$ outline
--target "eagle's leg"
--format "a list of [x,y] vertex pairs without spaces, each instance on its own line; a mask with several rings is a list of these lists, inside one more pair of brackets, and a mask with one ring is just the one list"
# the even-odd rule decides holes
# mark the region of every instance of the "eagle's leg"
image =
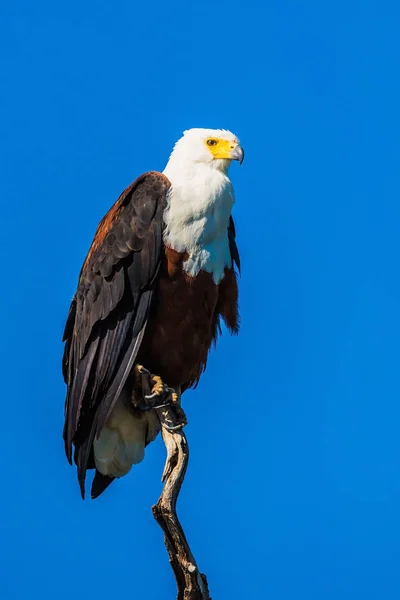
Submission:
[[160,376],[152,374],[146,368],[137,363],[134,368],[134,392],[132,400],[134,407],[143,410],[150,410],[154,408],[160,408],[178,402],[178,395],[174,389],[165,384]]
[[132,396],[132,406],[136,409],[146,411],[154,409],[162,413],[165,408],[165,417],[172,408],[173,414],[173,420],[174,426],[169,424],[170,418],[164,419],[163,426],[167,429],[172,432],[182,428],[187,424],[187,419],[185,414],[180,405],[180,392],[168,386],[162,381],[161,377],[150,373],[146,368],[139,364],[134,367],[134,382]]

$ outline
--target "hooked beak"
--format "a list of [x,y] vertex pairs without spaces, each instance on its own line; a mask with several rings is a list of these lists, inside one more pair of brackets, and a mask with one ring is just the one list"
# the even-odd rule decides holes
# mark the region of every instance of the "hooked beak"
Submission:
[[241,165],[244,159],[244,152],[243,148],[239,145],[238,145],[231,151],[230,156],[230,158],[233,160],[238,160],[240,165]]

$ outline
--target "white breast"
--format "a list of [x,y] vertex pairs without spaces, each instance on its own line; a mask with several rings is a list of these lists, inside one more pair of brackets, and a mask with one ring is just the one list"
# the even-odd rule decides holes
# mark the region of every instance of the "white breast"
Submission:
[[229,219],[234,202],[234,194],[231,182],[226,174],[218,170],[203,165],[199,165],[188,170],[165,169],[164,173],[171,183],[168,199],[168,204],[164,217],[166,228],[164,234],[164,243],[179,252],[187,252],[189,256],[183,266],[185,271],[192,276],[196,276],[201,269],[212,274],[216,284],[223,278],[225,267],[232,267],[232,261],[229,247],[228,232]]

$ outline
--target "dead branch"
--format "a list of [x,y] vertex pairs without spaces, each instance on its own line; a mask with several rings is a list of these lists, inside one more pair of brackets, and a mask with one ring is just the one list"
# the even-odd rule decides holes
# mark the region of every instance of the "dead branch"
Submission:
[[162,477],[164,484],[163,491],[156,505],[152,507],[153,515],[163,531],[165,543],[176,581],[178,591],[177,600],[211,600],[209,593],[206,576],[200,572],[176,513],[176,505],[178,497],[186,472],[189,456],[189,448],[183,427],[186,423],[186,418],[180,406],[169,406],[157,409],[162,427],[162,435],[167,451],[166,463]]

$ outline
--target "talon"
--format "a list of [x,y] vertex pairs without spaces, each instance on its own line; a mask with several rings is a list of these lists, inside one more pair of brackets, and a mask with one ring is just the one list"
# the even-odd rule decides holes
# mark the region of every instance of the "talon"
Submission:
[[174,432],[181,429],[185,426],[183,423],[182,423],[175,426],[170,426],[164,425],[165,428],[170,432]]
[[166,386],[164,384],[160,376],[154,375],[152,378],[155,383],[151,391],[152,391],[152,396],[150,397],[154,397],[156,395],[161,395],[164,391]]
[[[159,397],[166,393],[174,392],[174,390],[165,385],[161,377],[157,375],[152,375],[148,372],[150,376],[152,381],[154,384],[151,390],[151,394],[145,394],[144,397],[147,400],[151,400],[157,397]],[[160,408],[158,407],[152,407],[155,408]]]
[[153,374],[141,364],[136,364],[134,368],[135,380],[134,388],[131,401],[134,408],[145,411],[155,409],[162,409],[172,406],[176,409],[179,409],[179,396],[174,389],[165,384],[161,377]]

